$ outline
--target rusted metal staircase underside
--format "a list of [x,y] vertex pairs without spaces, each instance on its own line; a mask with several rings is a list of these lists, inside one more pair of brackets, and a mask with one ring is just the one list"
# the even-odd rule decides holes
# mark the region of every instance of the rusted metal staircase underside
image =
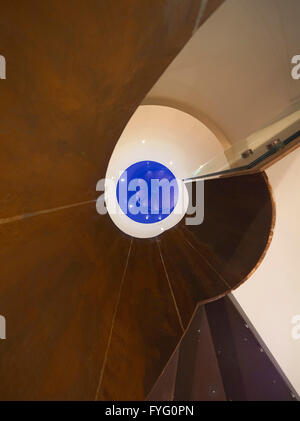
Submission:
[[[0,344],[0,400],[80,399],[145,399],[186,329],[197,305],[223,296],[245,280],[260,261],[268,245],[274,221],[274,211],[268,183],[263,174],[207,181],[205,185],[205,221],[199,226],[180,225],[155,239],[147,240],[132,239],[120,232],[107,216],[99,216],[95,211],[96,182],[104,176],[111,152],[127,122],[148,91],[193,33],[201,5],[201,0],[139,0],[104,2],[90,0],[84,3],[77,0],[67,1],[20,2],[17,6],[6,0],[1,3],[1,53],[7,58],[7,79],[1,82],[0,112],[1,116],[0,193],[0,311],[7,319],[7,339]],[[223,2],[211,0],[200,24]]]

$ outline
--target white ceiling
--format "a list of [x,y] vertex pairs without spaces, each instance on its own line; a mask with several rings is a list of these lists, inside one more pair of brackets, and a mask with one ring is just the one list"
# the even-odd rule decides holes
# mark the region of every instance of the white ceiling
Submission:
[[236,142],[268,124],[281,115],[297,109],[300,96],[300,80],[293,80],[291,76],[291,59],[293,55],[300,54],[300,0],[226,0],[222,6],[209,18],[171,64],[146,97],[145,103],[160,104],[176,106],[198,117],[217,133],[218,129],[231,142]]

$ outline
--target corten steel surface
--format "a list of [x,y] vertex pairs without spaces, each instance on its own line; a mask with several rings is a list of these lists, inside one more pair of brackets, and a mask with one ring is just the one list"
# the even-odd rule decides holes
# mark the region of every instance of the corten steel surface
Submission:
[[206,182],[206,210],[217,209],[213,215],[207,214],[201,226],[188,228],[183,225],[167,232],[157,239],[147,240],[130,239],[115,227],[108,216],[99,216],[95,211],[95,203],[2,225],[2,247],[0,252],[1,282],[0,307],[7,320],[7,339],[0,342],[0,399],[143,399],[148,394],[181,337],[198,302],[213,299],[227,292],[242,280],[255,265],[267,246],[272,223],[272,203],[265,177],[259,175]]
[[[109,217],[97,215],[94,202],[46,213],[31,213],[96,199],[95,185],[98,179],[104,176],[110,154],[121,132],[140,101],[192,34],[200,5],[196,0],[106,1],[67,1],[1,1],[0,52],[7,60],[7,80],[0,80],[1,149],[0,212],[0,312],[7,320],[7,339],[0,342],[0,399],[144,399],[171,355],[189,321],[197,302],[222,295],[241,282],[257,263],[267,244],[273,219],[271,199],[265,178],[261,175],[206,183],[206,213],[204,225],[197,227],[180,226],[155,240],[135,240],[124,235],[114,226]],[[219,5],[220,1],[209,1],[212,12]]]
[[204,223],[195,226],[185,225],[183,221],[173,229],[160,236],[158,240],[165,256],[165,264],[170,276],[176,281],[173,287],[178,306],[182,313],[182,321],[185,328],[189,322],[196,303],[200,301],[205,302],[217,297],[221,297],[225,292],[235,288],[248,277],[251,272],[256,269],[263,257],[271,240],[275,218],[275,210],[269,185],[265,174],[257,174],[223,179],[209,180],[205,182],[204,203]]
[[[96,181],[104,177],[109,159],[116,142],[132,114],[158,78],[192,35],[201,4],[201,0],[116,0],[110,1],[88,0],[84,2],[80,0],[2,0],[0,15],[0,52],[7,60],[7,80],[1,80],[0,113],[1,118],[0,191],[1,218],[95,198]],[[211,12],[222,2],[211,1]]]

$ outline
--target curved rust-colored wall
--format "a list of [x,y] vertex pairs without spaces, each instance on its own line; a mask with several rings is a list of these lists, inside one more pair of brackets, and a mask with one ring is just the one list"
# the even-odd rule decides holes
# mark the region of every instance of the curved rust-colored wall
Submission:
[[[1,8],[0,52],[7,59],[7,79],[0,81],[1,144],[0,219],[0,312],[7,320],[7,339],[0,342],[0,399],[82,399],[144,399],[173,351],[188,323],[198,301],[217,298],[241,282],[257,262],[266,246],[272,221],[272,205],[266,181],[262,175],[210,181],[206,185],[205,223],[198,227],[179,226],[155,240],[136,240],[123,235],[106,216],[99,216],[95,211],[96,183],[104,174],[113,147],[128,120],[149,89],[192,34],[201,2],[197,0],[135,0],[106,2],[92,1],[31,1],[24,2],[2,1]],[[59,210],[54,208],[84,201],[92,202]],[[210,1],[211,13],[222,1]]]

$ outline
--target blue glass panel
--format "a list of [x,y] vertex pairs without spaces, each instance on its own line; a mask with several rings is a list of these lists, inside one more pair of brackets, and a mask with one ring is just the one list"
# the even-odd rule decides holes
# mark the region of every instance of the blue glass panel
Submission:
[[127,168],[120,177],[118,181],[116,194],[119,205],[122,210],[128,217],[136,222],[147,224],[159,222],[164,219],[172,213],[177,203],[178,197],[178,185],[175,176],[166,166],[154,161],[140,161]]

